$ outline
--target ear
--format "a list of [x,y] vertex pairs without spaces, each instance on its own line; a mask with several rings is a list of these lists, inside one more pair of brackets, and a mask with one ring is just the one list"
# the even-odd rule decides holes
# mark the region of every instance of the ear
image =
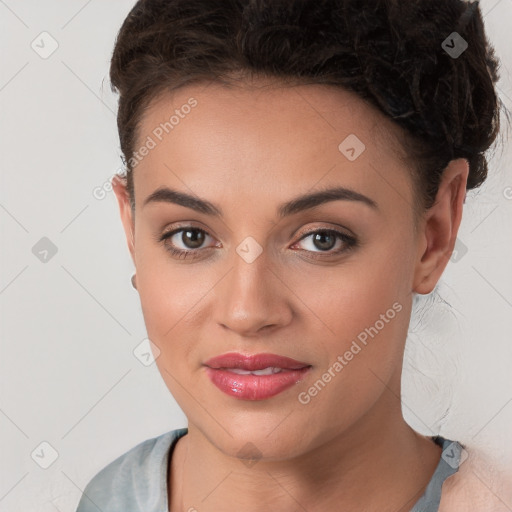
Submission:
[[454,248],[458,231],[462,217],[463,207],[466,195],[467,178],[469,173],[469,165],[466,159],[459,158],[451,161],[444,171],[434,205],[426,212],[418,238],[418,249],[414,279],[413,291],[422,294],[428,294],[434,289],[450,258]]
[[116,174],[112,179],[112,186],[118,202],[121,219],[124,229],[129,250],[135,266],[135,257],[134,236],[135,228],[130,201],[129,194],[127,189],[125,180]]

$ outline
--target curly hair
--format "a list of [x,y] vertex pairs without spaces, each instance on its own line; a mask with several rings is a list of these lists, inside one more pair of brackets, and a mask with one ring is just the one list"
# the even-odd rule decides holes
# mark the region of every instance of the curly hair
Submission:
[[[478,1],[470,3],[458,0],[139,0],[129,13],[118,33],[111,61],[110,78],[113,92],[120,93],[117,120],[127,188],[134,209],[133,171],[132,156],[143,114],[155,98],[165,91],[172,92],[185,85],[211,80],[230,85],[252,76],[275,78],[285,84],[324,84],[349,90],[378,109],[400,126],[404,147],[414,163],[411,170],[416,194],[415,211],[423,211],[433,205],[444,169],[452,159],[465,158],[469,164],[467,190],[479,187],[487,177],[488,166],[485,154],[499,133],[499,100],[495,90],[499,63],[486,37]],[[467,49],[460,55],[450,54],[445,48],[454,46],[454,31],[457,41],[467,43]]]

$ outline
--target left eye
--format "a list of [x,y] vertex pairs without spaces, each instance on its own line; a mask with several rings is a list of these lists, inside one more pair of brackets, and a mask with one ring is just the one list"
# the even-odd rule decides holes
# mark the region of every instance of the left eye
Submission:
[[[309,232],[300,239],[299,242],[307,239],[312,238],[309,244],[310,249],[306,249],[307,251],[316,252],[324,252],[331,251],[330,254],[337,254],[346,250],[355,245],[356,241],[354,238],[339,231],[328,229],[321,229],[315,231]],[[341,241],[341,247],[336,250],[332,250],[337,240]],[[319,251],[316,251],[310,248],[312,247],[319,249]],[[295,245],[297,245],[298,241]]]
[[[191,226],[174,230],[166,234],[162,235],[161,240],[169,251],[174,254],[185,254],[181,257],[186,257],[187,253],[196,252],[196,249],[200,249],[200,247],[204,243],[205,237],[213,238],[203,230]],[[178,239],[185,245],[185,249],[176,248],[176,243],[171,241],[177,234],[182,234]]]
[[[205,230],[191,226],[176,229],[161,236],[159,241],[163,242],[167,250],[179,258],[195,257],[202,249],[206,249],[209,247],[201,247],[207,237],[212,238]],[[307,252],[318,253],[327,253],[327,255],[339,254],[353,247],[357,244],[357,240],[353,237],[332,229],[320,229],[307,233],[297,242],[291,246],[292,248],[297,246],[300,242],[307,239],[312,239],[309,243],[310,249],[301,249]],[[178,239],[185,247],[182,249],[176,247],[176,242],[172,241],[175,236],[181,234]],[[337,241],[341,241],[341,248],[334,250],[333,249]]]

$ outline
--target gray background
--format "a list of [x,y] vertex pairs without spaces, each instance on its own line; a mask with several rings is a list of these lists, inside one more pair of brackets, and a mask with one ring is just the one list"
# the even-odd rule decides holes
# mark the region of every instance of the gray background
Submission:
[[[130,284],[133,268],[123,234],[115,198],[107,184],[121,164],[115,116],[117,98],[110,92],[108,77],[109,60],[117,31],[135,1],[0,1],[1,66],[0,73],[0,133],[1,155],[0,209],[1,249],[0,284],[0,426],[1,436],[0,511],[74,512],[82,490],[93,475],[111,460],[143,440],[186,425],[186,419],[165,386],[154,364],[144,365],[145,329],[137,294]],[[439,434],[462,442],[491,458],[496,468],[512,473],[512,345],[510,333],[512,326],[512,154],[509,143],[491,159],[489,181],[477,192],[468,194],[456,252],[434,294],[420,298],[413,317],[405,356],[403,402],[404,416],[422,434]],[[503,64],[499,92],[508,109],[512,109],[512,38],[509,26],[512,15],[512,0],[485,0],[481,2],[488,34]],[[511,138],[504,123],[503,138]],[[59,47],[48,57],[53,44]]]

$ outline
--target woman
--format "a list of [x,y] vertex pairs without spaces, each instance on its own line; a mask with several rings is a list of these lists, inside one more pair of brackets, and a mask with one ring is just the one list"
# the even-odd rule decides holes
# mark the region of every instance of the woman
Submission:
[[137,445],[98,473],[85,489],[77,511],[284,511],[307,510],[407,511],[506,510],[501,500],[466,487],[471,469],[463,446],[454,440],[420,435],[405,422],[401,412],[400,386],[404,348],[415,295],[433,291],[453,251],[467,190],[478,187],[488,175],[485,153],[497,136],[499,112],[495,87],[498,63],[485,37],[479,5],[458,0],[364,2],[352,0],[141,0],[133,7],[118,35],[111,63],[111,82],[120,95],[118,125],[126,175],[112,180],[136,274],[134,278],[154,356],[163,379],[187,417],[188,425]]

